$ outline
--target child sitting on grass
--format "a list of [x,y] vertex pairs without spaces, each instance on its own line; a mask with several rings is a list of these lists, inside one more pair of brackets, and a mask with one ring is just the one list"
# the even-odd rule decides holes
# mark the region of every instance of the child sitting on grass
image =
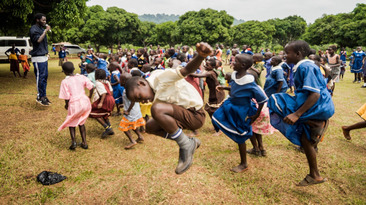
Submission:
[[[246,146],[245,141],[252,137],[252,128],[251,124],[258,118],[265,103],[268,99],[262,88],[256,84],[254,76],[246,72],[250,69],[253,63],[252,55],[246,54],[240,54],[235,57],[234,68],[233,66],[234,71],[231,77],[230,87],[222,86],[218,86],[217,89],[222,90],[230,90],[230,96],[213,115],[212,122],[216,130],[220,130],[238,144],[241,161],[239,165],[231,169],[231,171],[238,173],[248,170],[246,151]],[[258,109],[252,99],[254,98],[259,105]]]
[[[144,139],[140,132],[138,128],[144,126],[146,123],[141,113],[140,107],[139,103],[132,102],[128,99],[126,95],[126,91],[124,89],[123,95],[123,99],[124,109],[125,109],[123,117],[119,125],[119,130],[123,131],[130,141],[129,145],[125,146],[125,149],[130,149],[138,143],[143,143]],[[121,86],[125,86],[126,82],[132,77],[131,74],[127,73],[123,73],[120,80]],[[139,138],[135,141],[132,137],[130,130],[134,131],[138,137]]]
[[86,132],[85,123],[91,111],[91,104],[89,98],[85,94],[85,88],[91,90],[94,86],[92,82],[86,77],[78,74],[74,75],[73,73],[75,68],[72,62],[66,62],[62,64],[62,69],[66,76],[66,77],[61,83],[59,98],[65,100],[65,107],[68,111],[68,114],[64,123],[57,130],[60,131],[66,127],[69,127],[71,138],[71,146],[68,148],[71,150],[75,150],[76,146],[77,146],[75,138],[75,127],[79,125],[79,128],[82,139],[81,147],[88,150],[88,146],[86,140]]
[[179,147],[179,158],[176,170],[176,174],[181,174],[188,170],[192,164],[193,160],[193,155],[196,149],[200,146],[201,142],[195,138],[190,138],[181,130],[184,129],[196,130],[203,126],[205,119],[205,115],[202,108],[203,104],[203,100],[197,90],[188,82],[184,78],[189,74],[195,72],[203,60],[212,53],[212,49],[207,43],[201,43],[196,46],[199,55],[194,58],[183,68],[179,67],[175,69],[159,70],[152,72],[150,77],[146,79],[139,77],[132,77],[126,84],[126,92],[127,96],[131,101],[140,102],[153,102],[151,110],[152,118],[147,122],[146,131],[153,134],[176,141]]
[[277,93],[272,95],[267,103],[270,110],[271,124],[277,129],[294,144],[302,147],[307,158],[310,170],[309,174],[297,185],[304,186],[321,183],[328,180],[320,176],[317,164],[315,147],[322,139],[328,124],[328,120],[334,113],[334,105],[331,96],[327,89],[325,81],[320,71],[319,67],[314,64],[312,60],[307,60],[304,58],[310,54],[310,46],[304,41],[295,41],[290,43],[284,48],[287,55],[287,62],[296,64],[294,68],[295,96],[284,93]]
[[92,110],[90,114],[90,118],[95,118],[104,128],[105,130],[102,135],[102,139],[106,138],[108,134],[113,136],[114,132],[111,126],[109,119],[108,119],[112,112],[115,104],[115,102],[112,94],[113,90],[109,82],[110,81],[104,80],[106,79],[106,75],[105,71],[101,69],[97,69],[95,72],[96,85],[95,85],[93,102],[92,105]]

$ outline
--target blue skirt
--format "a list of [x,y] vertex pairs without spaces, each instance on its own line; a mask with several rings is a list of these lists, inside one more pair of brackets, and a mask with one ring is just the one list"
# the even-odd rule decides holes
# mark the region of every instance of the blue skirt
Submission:
[[234,141],[239,144],[245,143],[245,141],[249,139],[252,135],[252,128],[250,124],[251,120],[246,118],[249,116],[255,115],[257,111],[256,105],[252,102],[248,105],[238,104],[233,104],[230,98],[223,103],[217,111],[213,114],[212,121],[216,131],[220,130]]
[[310,140],[310,127],[304,123],[310,120],[321,120],[325,121],[329,119],[334,113],[334,105],[331,98],[327,96],[329,95],[327,90],[321,93],[318,101],[309,110],[304,113],[294,125],[287,124],[283,120],[286,116],[295,112],[300,108],[307,98],[307,96],[301,93],[297,96],[291,96],[285,93],[281,93],[273,94],[270,98],[268,102],[268,106],[270,110],[270,119],[271,125],[277,129],[289,140],[294,144],[301,146],[301,142],[300,141],[302,133],[305,133],[308,139]]
[[123,103],[122,96],[124,89],[124,87],[123,87],[118,84],[118,85],[113,86],[113,96],[115,100],[115,104],[121,104]]

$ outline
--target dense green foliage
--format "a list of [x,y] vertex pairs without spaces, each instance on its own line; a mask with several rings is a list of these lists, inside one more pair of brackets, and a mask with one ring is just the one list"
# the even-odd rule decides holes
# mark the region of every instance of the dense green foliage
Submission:
[[21,1],[9,0],[2,0],[0,4],[0,14],[1,20],[0,35],[6,35],[27,36],[29,28],[32,24],[34,14],[40,12],[46,14],[48,24],[52,25],[52,31],[49,35],[50,42],[68,41],[75,44],[84,43],[92,44],[97,50],[101,46],[111,47],[123,44],[132,44],[138,46],[144,46],[151,44],[169,45],[182,44],[192,45],[199,41],[203,41],[213,44],[218,43],[231,44],[235,43],[248,45],[256,49],[260,47],[284,47],[290,40],[303,39],[314,45],[337,44],[342,47],[354,47],[360,45],[366,45],[366,32],[362,32],[366,26],[366,4],[358,4],[352,12],[333,15],[324,15],[316,20],[313,24],[307,25],[303,18],[295,15],[280,19],[272,19],[265,21],[249,21],[234,25],[235,19],[224,11],[219,11],[211,9],[202,9],[198,11],[190,11],[180,16],[176,15],[157,14],[157,15],[148,14],[140,16],[128,12],[121,8],[111,7],[106,10],[99,6],[86,7],[85,0],[70,1],[66,0],[25,0]]

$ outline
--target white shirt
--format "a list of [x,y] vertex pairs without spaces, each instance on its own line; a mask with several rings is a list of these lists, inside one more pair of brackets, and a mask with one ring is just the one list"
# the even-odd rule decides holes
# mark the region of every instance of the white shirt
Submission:
[[203,102],[202,98],[196,89],[189,82],[185,80],[183,75],[180,72],[181,66],[176,69],[157,70],[151,73],[150,77],[146,79],[153,90],[155,94],[154,102],[164,102],[178,105],[183,107],[187,109],[190,108],[195,108],[197,111],[203,107]]

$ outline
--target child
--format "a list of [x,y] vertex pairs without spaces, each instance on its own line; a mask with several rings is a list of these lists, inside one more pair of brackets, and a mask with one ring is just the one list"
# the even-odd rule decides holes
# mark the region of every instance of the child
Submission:
[[59,51],[59,66],[63,66],[62,65],[65,61],[66,56],[66,52],[62,44]]
[[[9,49],[4,53],[7,55],[10,62],[10,72],[11,70],[16,78],[16,71],[18,74],[20,78],[21,76],[21,75],[19,71],[19,65],[18,58],[16,50],[20,51],[18,50],[20,49],[18,49],[13,46],[13,47]],[[10,51],[10,55],[6,54]]]
[[210,58],[207,62],[205,68],[206,72],[205,72],[201,74],[190,74],[191,76],[201,78],[206,78],[206,82],[209,89],[209,97],[208,101],[205,106],[205,110],[209,115],[211,119],[213,117],[212,116],[216,110],[220,107],[223,102],[225,98],[225,94],[223,90],[217,90],[216,87],[220,84],[218,80],[218,74],[215,70],[216,64],[216,60],[212,58]]
[[113,90],[113,95],[115,102],[115,106],[116,104],[117,112],[113,115],[116,116],[120,116],[121,114],[120,109],[120,105],[121,107],[123,103],[122,96],[124,89],[125,88],[120,85],[120,76],[121,74],[118,69],[119,68],[119,64],[117,62],[113,62],[109,65],[109,69],[111,72],[111,83]]
[[271,122],[272,126],[279,130],[283,135],[296,145],[302,146],[305,152],[309,164],[310,172],[298,185],[303,186],[325,182],[327,179],[320,176],[316,160],[316,152],[314,148],[323,137],[328,124],[328,120],[334,113],[334,105],[331,98],[320,70],[312,61],[304,59],[310,52],[310,46],[304,41],[295,41],[290,43],[284,48],[287,55],[287,62],[296,64],[294,68],[295,96],[291,96],[285,93],[281,93],[273,94],[268,101],[268,105],[271,115]]
[[259,73],[258,72],[258,77],[256,83],[260,86],[262,87],[262,84],[260,78],[261,72],[265,69],[263,59],[263,55],[260,53],[255,53],[253,56],[253,66]]
[[225,73],[224,69],[222,65],[222,62],[220,60],[216,60],[216,68],[214,69],[217,74],[218,74],[217,78],[219,82],[221,85],[225,85],[226,81],[225,83]]
[[266,52],[264,55],[264,66],[266,69],[266,76],[265,76],[266,78],[270,75],[271,71],[271,66],[272,68],[270,61],[271,63],[271,59],[273,55],[271,52]]
[[[346,71],[346,63],[342,60],[341,59],[340,70],[340,80],[343,80],[345,71]],[[364,79],[365,81],[365,78]]]
[[[125,145],[125,149],[130,149],[138,143],[142,143],[144,140],[138,128],[145,125],[146,124],[141,113],[139,103],[132,102],[128,99],[126,95],[126,91],[124,89],[123,96],[123,101],[125,112],[124,110],[124,115],[119,125],[119,130],[124,131],[124,132],[129,139],[130,140],[130,144],[126,146]],[[123,73],[121,76],[121,86],[125,86],[126,82],[132,77],[131,74],[127,73]],[[132,130],[137,134],[138,138],[135,142],[134,138],[133,140],[130,130]]]
[[145,60],[144,54],[145,52],[143,48],[139,48],[137,51],[137,55],[138,59],[137,58],[138,63],[138,67],[141,71],[143,65],[147,63],[146,58]]
[[286,81],[284,77],[284,73],[282,67],[281,68],[282,58],[279,56],[273,56],[270,63],[272,67],[271,72],[269,76],[267,76],[266,81],[264,87],[264,91],[269,98],[272,94],[277,93],[283,93],[287,91],[288,87]]
[[79,62],[80,74],[86,76],[87,76],[86,66],[87,64],[84,57],[83,59],[82,57],[80,64]]
[[354,73],[355,77],[353,83],[359,83],[361,82],[362,68],[362,62],[366,55],[364,51],[363,52],[361,47],[357,47],[357,51],[353,52],[352,54],[353,58],[351,62],[352,66],[350,65],[351,69],[351,73]]
[[[265,103],[268,99],[263,90],[255,82],[253,75],[247,73],[247,70],[252,66],[253,62],[252,56],[248,54],[241,54],[236,56],[233,69],[234,71],[231,76],[232,80],[230,83],[231,87],[219,86],[216,88],[221,90],[225,89],[230,91],[230,96],[213,115],[212,122],[216,130],[221,130],[229,137],[238,144],[241,161],[239,165],[231,169],[231,171],[238,173],[248,170],[245,141],[252,137],[252,129],[251,124],[258,118]],[[259,104],[258,110],[255,105],[255,104],[252,100],[254,98]]]
[[[334,82],[339,82],[340,66],[340,59],[338,54],[335,54],[336,50],[337,50],[336,46],[333,45],[329,47],[328,50],[327,58],[329,66],[331,69],[331,77]],[[335,83],[334,85],[332,90],[334,90]]]
[[100,55],[99,53],[99,58],[97,55],[93,54],[93,57],[96,59],[97,63],[97,69],[101,69],[105,71],[106,75],[106,79],[110,76],[110,72],[108,70],[108,62],[106,60],[108,56],[109,55],[101,53]]
[[146,131],[176,141],[180,149],[178,165],[175,171],[177,174],[181,174],[188,170],[192,164],[194,151],[201,145],[199,140],[195,138],[188,138],[181,129],[186,129],[195,130],[203,126],[205,119],[205,115],[202,107],[204,102],[196,89],[183,78],[189,74],[195,72],[203,60],[212,53],[212,49],[207,43],[201,43],[196,46],[197,52],[200,54],[194,58],[183,68],[171,69],[154,71],[149,78],[145,79],[137,77],[132,77],[126,84],[126,92],[127,96],[131,101],[140,102],[154,102],[151,110],[152,118],[146,123]]
[[107,135],[112,135],[115,133],[114,132],[108,119],[112,112],[115,104],[113,96],[111,93],[113,90],[109,82],[110,81],[104,80],[106,79],[106,75],[105,71],[101,69],[97,69],[95,72],[96,85],[95,85],[93,102],[92,105],[92,110],[90,114],[90,118],[95,118],[105,129],[101,137],[103,139],[107,137]]
[[25,49],[21,49],[21,55],[18,56],[18,60],[19,60],[23,68],[24,73],[23,77],[26,78],[27,78],[27,73],[28,73],[30,69],[28,61],[28,57],[29,56],[25,55]]
[[342,126],[342,129],[344,137],[348,140],[351,140],[350,131],[356,129],[365,128],[366,126],[366,102],[364,105],[360,107],[356,113],[364,120],[362,121],[349,126]]
[[91,90],[93,87],[93,83],[89,79],[82,75],[77,74],[75,75],[73,74],[74,70],[74,66],[72,62],[66,62],[62,64],[62,69],[66,76],[66,78],[61,82],[59,98],[65,100],[65,107],[68,111],[68,114],[64,123],[57,130],[60,131],[66,127],[69,127],[71,138],[71,146],[68,148],[71,150],[75,150],[76,146],[77,146],[75,138],[75,127],[78,125],[82,139],[81,147],[84,149],[89,149],[86,140],[86,132],[85,123],[91,111],[91,104],[89,99],[85,94],[85,88]]
[[155,58],[154,62],[154,66],[151,70],[151,72],[155,71],[156,70],[162,70],[166,69],[162,66],[162,58],[158,57],[156,58]]

